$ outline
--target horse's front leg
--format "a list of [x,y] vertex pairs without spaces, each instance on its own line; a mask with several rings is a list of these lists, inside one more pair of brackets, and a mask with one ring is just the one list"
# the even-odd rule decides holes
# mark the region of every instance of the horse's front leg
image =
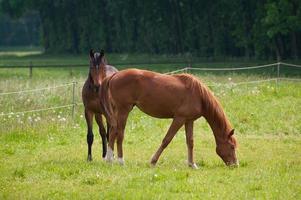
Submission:
[[90,161],[92,161],[92,146],[94,138],[93,132],[92,130],[93,126],[92,128],[93,122],[93,112],[89,111],[86,108],[85,111],[85,117],[87,125],[87,136],[88,152],[88,156],[87,160]]
[[118,131],[117,138],[117,148],[118,160],[119,164],[124,165],[123,150],[124,131],[125,129],[126,123],[130,109],[130,107],[127,109],[125,109],[126,107],[123,109],[119,110],[117,125],[117,133]]
[[168,145],[171,141],[177,132],[183,125],[185,121],[185,119],[183,118],[177,117],[173,119],[171,126],[170,126],[168,131],[156,153],[153,156],[151,160],[151,164],[155,166],[160,156],[163,151]]
[[101,137],[102,141],[102,146],[103,150],[102,155],[103,159],[105,158],[107,151],[107,142],[106,131],[104,127],[101,114],[96,114],[95,117],[95,119],[99,127],[99,133]]
[[132,107],[128,106],[125,106],[118,109],[117,110],[117,120],[116,118],[117,124],[114,126],[110,126],[109,141],[108,149],[106,157],[106,159],[108,162],[112,162],[113,158],[114,144],[116,137],[117,139],[117,150],[118,160],[119,164],[123,165],[124,164],[123,151],[123,147],[122,147],[124,136],[124,130],[125,128],[128,115]]
[[188,154],[188,165],[194,169],[198,169],[198,166],[194,163],[193,150],[194,145],[193,130],[193,121],[187,121],[185,124],[186,143],[187,144]]

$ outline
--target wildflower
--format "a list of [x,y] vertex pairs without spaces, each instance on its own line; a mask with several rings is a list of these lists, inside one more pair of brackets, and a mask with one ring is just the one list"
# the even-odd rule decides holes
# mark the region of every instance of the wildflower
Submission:
[[66,121],[66,118],[63,117],[58,120],[60,121]]
[[48,137],[48,141],[53,141],[53,137],[49,136],[51,137]]
[[227,79],[230,81],[233,79],[230,77]]

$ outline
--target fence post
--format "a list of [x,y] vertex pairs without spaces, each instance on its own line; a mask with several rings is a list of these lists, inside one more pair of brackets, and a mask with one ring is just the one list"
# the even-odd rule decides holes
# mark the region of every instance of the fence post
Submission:
[[77,83],[77,82],[74,81],[72,85],[72,117],[74,120],[75,110],[76,103],[75,100],[75,87]]
[[32,75],[33,68],[32,61],[30,61],[29,68],[29,77],[32,78],[32,77],[33,73]]
[[278,84],[280,77],[280,66],[281,62],[278,62],[277,65],[277,73],[276,86],[276,90],[278,90]]
[[74,68],[70,67],[70,77],[73,77],[73,69]]
[[189,64],[187,72],[188,71],[189,73],[189,69],[192,68],[192,55],[190,55],[189,58]]

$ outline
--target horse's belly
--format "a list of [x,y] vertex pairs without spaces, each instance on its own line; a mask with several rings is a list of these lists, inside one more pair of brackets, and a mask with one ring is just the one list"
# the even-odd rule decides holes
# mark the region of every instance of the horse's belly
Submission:
[[171,118],[175,115],[174,114],[171,110],[167,109],[162,109],[162,107],[158,107],[157,105],[146,105],[138,103],[135,105],[143,112],[153,117],[158,118]]

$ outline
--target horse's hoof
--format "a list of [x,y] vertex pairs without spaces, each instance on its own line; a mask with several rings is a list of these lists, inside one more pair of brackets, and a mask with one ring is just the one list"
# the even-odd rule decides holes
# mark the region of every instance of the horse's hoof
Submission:
[[92,157],[93,156],[88,156],[87,161],[90,162],[93,160]]
[[151,167],[155,167],[157,162],[152,160],[151,159],[150,165]]
[[117,159],[119,164],[122,166],[126,163],[125,162],[123,158],[119,158]]
[[150,167],[153,168],[157,167],[156,166],[156,164],[152,163],[150,163]]
[[106,156],[104,159],[107,163],[113,163],[114,158]]
[[197,163],[188,163],[188,166],[192,168],[193,169],[199,169],[199,167],[195,164]]
[[105,159],[108,163],[112,163],[114,159],[114,155],[113,150],[109,147],[105,157]]

